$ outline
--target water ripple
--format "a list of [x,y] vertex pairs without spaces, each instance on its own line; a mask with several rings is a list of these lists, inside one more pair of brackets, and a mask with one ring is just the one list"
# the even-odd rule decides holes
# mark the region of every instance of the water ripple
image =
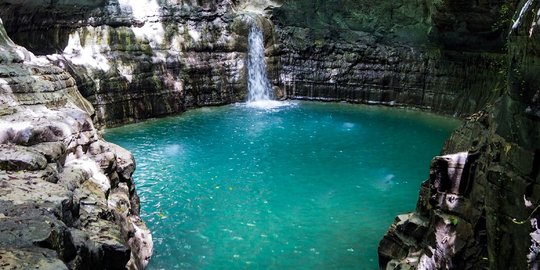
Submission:
[[340,104],[320,104],[295,102],[261,110],[244,104],[190,111],[179,117],[171,117],[108,130],[105,138],[132,151],[137,161],[135,178],[142,205],[142,215],[154,234],[156,252],[148,269],[377,269],[376,251],[378,242],[396,214],[414,210],[419,184],[427,177],[426,172],[432,156],[437,154],[445,139],[457,123],[435,116],[408,111]]

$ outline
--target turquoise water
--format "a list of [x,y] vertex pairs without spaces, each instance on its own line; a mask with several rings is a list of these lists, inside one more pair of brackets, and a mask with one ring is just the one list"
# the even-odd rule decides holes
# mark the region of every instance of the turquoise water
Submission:
[[377,269],[377,245],[397,214],[412,211],[415,207],[420,183],[427,178],[431,158],[438,154],[445,140],[457,125],[457,121],[415,111],[342,104],[299,102],[293,105],[272,110],[259,110],[240,105],[200,109],[187,112],[180,116],[154,120],[107,130],[105,138],[132,151],[137,161],[135,178],[142,205],[142,216],[153,232],[155,252],[148,269]]

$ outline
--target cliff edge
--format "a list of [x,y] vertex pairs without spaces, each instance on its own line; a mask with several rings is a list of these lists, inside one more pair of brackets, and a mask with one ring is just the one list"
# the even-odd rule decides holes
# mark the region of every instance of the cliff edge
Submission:
[[0,20],[0,240],[0,264],[3,269],[104,269],[142,269],[147,265],[152,253],[152,236],[139,216],[139,202],[132,176],[135,166],[132,155],[120,147],[104,141],[94,127],[92,118],[95,114],[93,107],[79,92],[74,78],[62,69],[51,64],[46,59],[39,59],[22,47],[16,45],[7,35]]
[[508,56],[507,87],[503,96],[493,105],[471,116],[462,127],[455,131],[444,147],[442,155],[433,159],[429,179],[422,184],[416,212],[398,216],[379,246],[379,264],[381,269],[538,269],[540,265],[540,230],[538,224],[540,201],[540,78],[540,47],[539,20],[540,0],[520,1],[508,37]]

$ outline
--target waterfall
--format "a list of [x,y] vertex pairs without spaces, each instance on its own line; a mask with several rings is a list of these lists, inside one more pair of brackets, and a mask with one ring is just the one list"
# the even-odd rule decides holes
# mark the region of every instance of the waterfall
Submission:
[[272,86],[268,78],[265,56],[264,38],[262,30],[254,19],[251,19],[250,23],[251,25],[248,37],[247,71],[247,77],[248,95],[247,106],[253,108],[269,110],[284,106],[295,105],[295,103],[274,100],[275,97]]
[[273,97],[272,88],[267,75],[264,47],[264,38],[262,30],[254,22],[250,29],[248,39],[247,71],[248,75],[248,103],[257,102],[262,102],[272,100]]

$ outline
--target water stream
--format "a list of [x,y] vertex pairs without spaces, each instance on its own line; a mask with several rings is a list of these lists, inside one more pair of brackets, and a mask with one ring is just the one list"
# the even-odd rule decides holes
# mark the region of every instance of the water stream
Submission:
[[274,95],[272,87],[267,75],[267,69],[265,57],[264,36],[262,30],[257,24],[255,19],[252,19],[248,40],[247,70],[248,76],[247,80],[248,84],[248,96],[247,105],[251,107],[263,109],[270,109],[289,105],[289,102],[282,102],[274,100]]
[[248,78],[248,103],[257,102],[262,102],[271,100],[273,96],[272,91],[271,93],[272,88],[267,76],[267,73],[265,57],[264,38],[262,30],[254,22],[250,29],[248,39],[248,54],[247,58]]

